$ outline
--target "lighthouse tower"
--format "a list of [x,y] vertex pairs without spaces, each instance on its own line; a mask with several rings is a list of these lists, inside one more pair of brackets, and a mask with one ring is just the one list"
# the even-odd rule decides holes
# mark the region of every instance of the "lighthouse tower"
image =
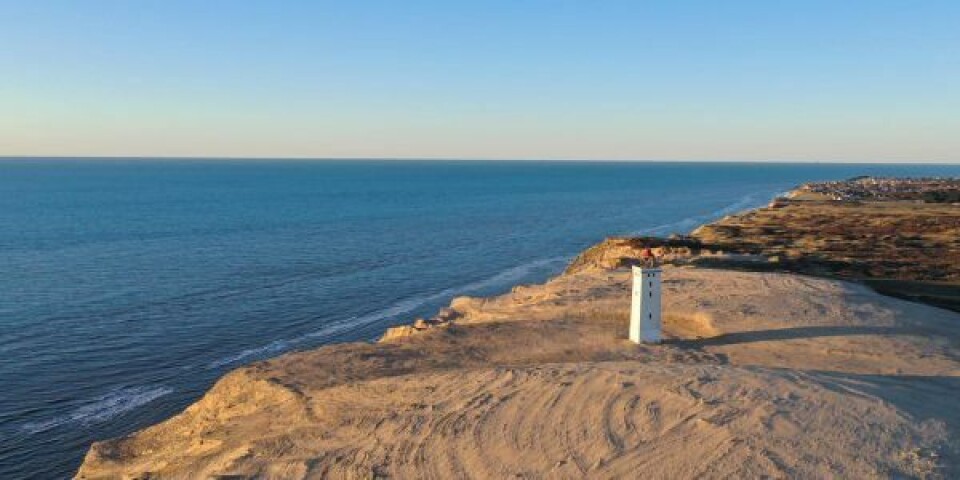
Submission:
[[634,343],[659,343],[661,339],[661,268],[652,268],[632,267],[633,279],[632,300],[629,337]]

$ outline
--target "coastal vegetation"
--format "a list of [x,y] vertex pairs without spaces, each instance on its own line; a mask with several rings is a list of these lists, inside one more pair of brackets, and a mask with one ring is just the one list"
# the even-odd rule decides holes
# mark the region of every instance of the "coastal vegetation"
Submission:
[[[760,255],[771,261],[745,265],[753,269],[784,271],[862,281],[884,293],[960,311],[960,205],[900,200],[899,193],[890,199],[878,194],[879,200],[778,200],[774,206],[727,217],[698,229],[691,235],[692,239],[712,249]],[[916,190],[923,195],[951,195],[956,181],[937,180],[935,185],[942,185],[946,190],[937,190],[926,184]]]

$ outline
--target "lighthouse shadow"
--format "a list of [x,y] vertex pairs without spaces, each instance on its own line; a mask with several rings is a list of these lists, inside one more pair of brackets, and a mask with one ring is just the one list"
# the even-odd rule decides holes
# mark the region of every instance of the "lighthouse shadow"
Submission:
[[894,336],[895,335],[926,336],[926,333],[916,328],[872,326],[811,326],[724,333],[711,337],[692,339],[676,338],[664,339],[664,344],[688,348],[700,348],[708,346],[715,346],[734,345],[761,342],[795,340],[828,337],[870,335]]

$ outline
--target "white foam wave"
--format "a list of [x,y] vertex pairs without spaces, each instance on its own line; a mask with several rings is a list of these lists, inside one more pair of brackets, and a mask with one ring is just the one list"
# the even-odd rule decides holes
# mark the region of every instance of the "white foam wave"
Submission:
[[251,358],[277,354],[290,349],[299,344],[330,336],[409,313],[430,302],[438,301],[479,290],[513,282],[528,275],[537,269],[569,260],[563,256],[535,261],[507,269],[491,277],[457,287],[448,288],[433,294],[402,300],[384,309],[363,316],[353,317],[327,325],[316,331],[292,339],[278,340],[264,346],[246,350],[239,353],[213,362],[208,365],[209,369],[217,368],[243,361]]
[[[529,274],[536,269],[567,260],[565,257],[555,257],[531,262],[508,269],[488,278],[457,287],[449,288],[433,294],[403,300],[382,310],[358,317],[353,317],[327,325],[316,331],[291,339],[274,341],[267,345],[246,350],[210,363],[207,368],[212,369],[238,363],[253,358],[260,358],[281,353],[305,342],[331,336],[408,313],[428,303],[486,288],[513,282]],[[703,215],[688,217],[678,221],[641,230],[636,234],[661,234],[666,232],[689,231],[705,222],[761,204],[762,194],[752,193],[720,209]]]
[[174,391],[170,388],[165,386],[136,386],[118,389],[90,400],[84,405],[77,408],[68,414],[43,421],[26,423],[22,426],[22,430],[30,434],[34,434],[47,431],[60,426],[71,425],[87,425],[105,422],[117,416],[147,404]]
[[567,257],[555,257],[553,258],[539,260],[511,268],[491,277],[459,287],[444,290],[428,297],[426,301],[438,300],[443,298],[457,295],[516,281],[528,275],[534,270],[558,263],[568,261]]
[[241,361],[256,356],[274,354],[284,351],[292,346],[291,341],[281,340],[277,340],[265,346],[244,350],[234,355],[226,357],[210,363],[208,368],[216,368]]
[[700,225],[704,223],[748,208],[760,206],[763,202],[761,200],[763,196],[756,193],[744,196],[735,202],[715,211],[702,215],[688,217],[676,222],[660,225],[640,230],[636,234],[658,234],[678,232],[688,232]]
[[433,294],[404,300],[380,311],[360,317],[356,317],[348,321],[332,325],[303,336],[307,338],[313,338],[330,335],[348,329],[366,325],[410,312],[427,303],[441,300],[463,294],[512,282],[528,275],[536,269],[540,268],[566,260],[563,256],[531,262],[508,269],[494,276],[458,287],[449,288]]

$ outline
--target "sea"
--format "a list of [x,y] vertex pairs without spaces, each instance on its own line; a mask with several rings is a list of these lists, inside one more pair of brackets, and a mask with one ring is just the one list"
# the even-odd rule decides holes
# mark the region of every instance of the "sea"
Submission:
[[374,341],[388,328],[433,313],[458,295],[497,295],[517,284],[539,282],[559,273],[579,251],[611,235],[686,233],[705,222],[765,203],[802,182],[866,175],[960,176],[960,165],[916,165],[493,161],[138,159],[0,158],[0,479],[72,477],[92,441],[125,435],[172,416],[196,400],[223,374],[244,364],[337,342]]

